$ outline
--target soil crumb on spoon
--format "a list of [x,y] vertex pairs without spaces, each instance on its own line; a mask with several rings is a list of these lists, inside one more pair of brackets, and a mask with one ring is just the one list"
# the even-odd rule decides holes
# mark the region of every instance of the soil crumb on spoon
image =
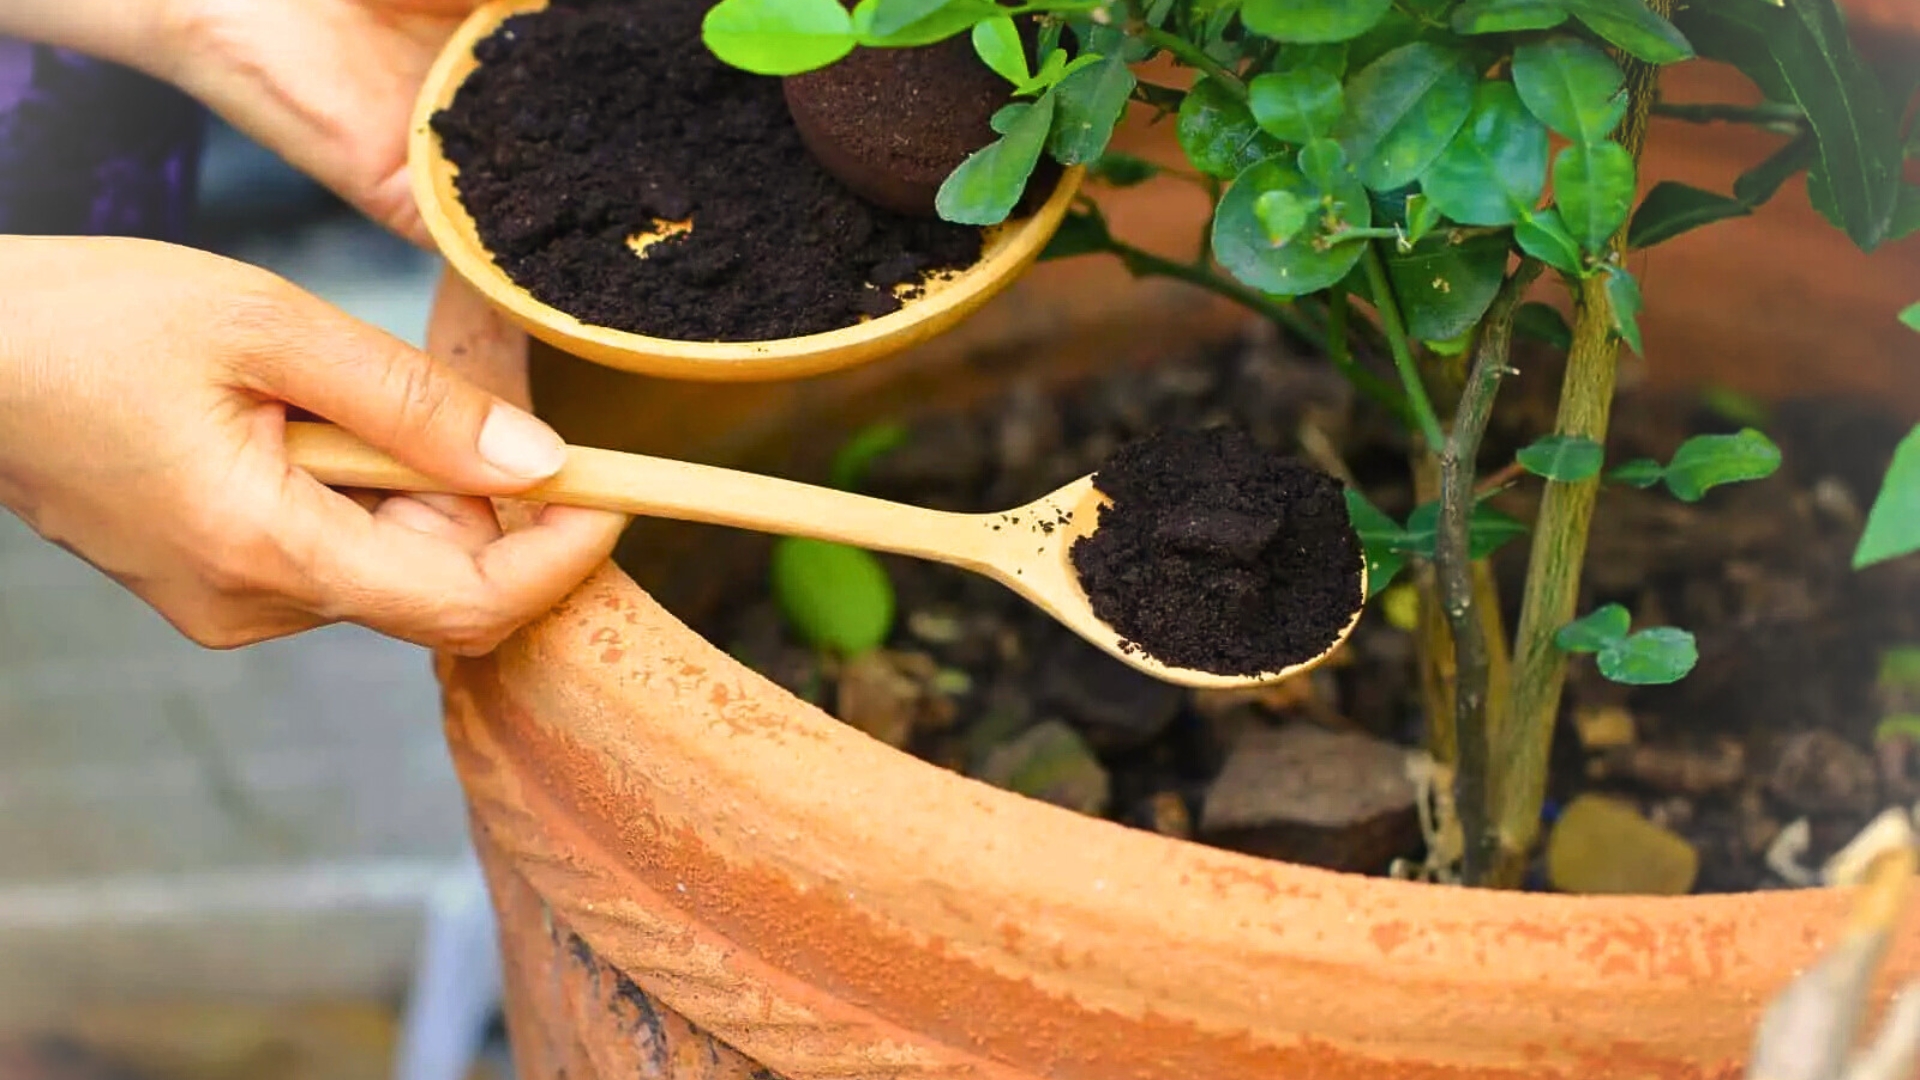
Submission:
[[1310,659],[1331,647],[1361,605],[1362,551],[1337,480],[1304,463],[1266,451],[1241,429],[1168,430],[1124,446],[1095,473],[1095,485],[1111,502],[1100,511],[1097,531],[1075,543],[1068,554],[1095,611],[1133,647],[1165,664],[1224,675],[1251,676],[1274,672]]

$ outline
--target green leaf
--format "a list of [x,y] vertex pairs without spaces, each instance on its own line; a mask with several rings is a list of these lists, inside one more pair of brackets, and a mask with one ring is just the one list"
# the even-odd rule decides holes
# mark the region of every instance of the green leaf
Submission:
[[1853,568],[1859,569],[1920,550],[1920,427],[1916,427],[1902,441],[1897,448],[1878,495],[1869,513],[1866,527],[1853,558]]
[[941,219],[958,224],[991,225],[1004,221],[1023,195],[1029,178],[1044,148],[1055,108],[1054,95],[1048,92],[1018,116],[1004,136],[968,157],[942,184],[936,195],[936,209]]
[[1404,530],[1356,489],[1349,487],[1344,490],[1350,521],[1361,542],[1368,572],[1368,600],[1386,589],[1403,566],[1405,559],[1394,547],[1402,540]]
[[1057,85],[1069,75],[1100,62],[1100,56],[1084,55],[1069,62],[1065,50],[1057,48],[1048,53],[1033,76],[1015,87],[1014,94],[1023,96],[1036,94]]
[[1115,187],[1131,187],[1147,181],[1160,173],[1161,167],[1155,163],[1131,154],[1110,151],[1102,155],[1088,165],[1088,172],[1091,177]]
[[1425,193],[1417,193],[1407,197],[1405,204],[1406,227],[1408,240],[1416,244],[1429,235],[1442,223],[1443,217],[1441,211]]
[[1285,46],[1277,54],[1268,71],[1280,73],[1294,72],[1310,68],[1317,69],[1333,76],[1336,80],[1343,79],[1348,69],[1350,45],[1343,43],[1296,44]]
[[1302,144],[1328,135],[1341,118],[1344,110],[1344,91],[1337,76],[1319,67],[1307,66],[1284,72],[1261,75],[1248,84],[1251,114],[1264,131],[1283,142]]
[[1637,319],[1644,308],[1642,294],[1636,278],[1622,266],[1609,265],[1604,268],[1612,329],[1638,355],[1644,356],[1642,337]]
[[1514,228],[1515,239],[1523,251],[1547,265],[1568,274],[1577,275],[1582,273],[1581,251],[1579,243],[1568,230],[1557,209],[1549,208],[1522,219]]
[[1672,23],[1649,8],[1644,0],[1562,0],[1571,14],[1596,34],[1627,53],[1651,64],[1671,64],[1692,58],[1695,52],[1687,39]]
[[1590,479],[1600,473],[1604,459],[1604,449],[1598,442],[1584,437],[1564,435],[1550,435],[1536,441],[1518,452],[1516,458],[1520,465],[1532,474],[1554,481],[1572,483]]
[[863,36],[884,40],[934,15],[951,4],[953,0],[875,0],[869,15],[864,21],[856,15],[855,25],[863,31]]
[[[1469,557],[1476,560],[1486,558],[1509,542],[1525,535],[1529,530],[1524,523],[1483,503],[1476,503],[1469,516]],[[1439,508],[1439,502],[1433,501],[1419,506],[1410,514],[1404,534],[1396,546],[1401,553],[1430,559],[1434,558]]]
[[1554,200],[1565,224],[1587,252],[1597,255],[1605,250],[1616,232],[1627,222],[1635,194],[1636,176],[1634,158],[1621,144],[1607,140],[1591,144],[1575,143],[1564,148],[1555,159],[1553,169]]
[[1650,247],[1702,226],[1723,220],[1751,215],[1751,208],[1740,200],[1673,181],[1661,181],[1649,192],[1634,215],[1629,229],[1628,246],[1634,249]]
[[889,422],[872,425],[859,431],[839,449],[829,466],[829,485],[842,490],[854,490],[859,487],[874,461],[902,445],[908,437],[908,430],[903,424]]
[[[997,16],[1002,10],[991,0],[943,0],[935,4],[930,0],[860,0],[853,11],[852,21],[854,33],[859,44],[875,47],[902,48],[922,46],[939,42],[968,31],[981,20]],[[909,23],[894,27],[894,20],[883,18],[886,8],[899,7],[903,4],[933,5],[929,13]]]
[[1652,458],[1640,458],[1625,462],[1608,473],[1608,479],[1627,486],[1643,490],[1658,484],[1665,474],[1665,468]]
[[1629,632],[1631,618],[1628,609],[1617,603],[1610,603],[1563,627],[1555,634],[1554,643],[1562,651],[1570,653],[1596,653],[1624,639]]
[[1698,661],[1697,645],[1692,633],[1672,627],[1657,627],[1637,632],[1602,649],[1597,658],[1599,672],[1610,681],[1624,685],[1664,685],[1678,681],[1691,671]]
[[1733,188],[1734,197],[1754,209],[1769,201],[1790,177],[1804,170],[1817,156],[1818,142],[1810,130],[1796,137],[1760,163],[1741,175],[1736,181]]
[[992,70],[1017,86],[1025,82],[1031,77],[1025,45],[1012,18],[1002,15],[979,22],[972,28],[972,40],[977,56]]
[[1546,343],[1562,350],[1570,349],[1572,344],[1571,328],[1563,314],[1551,306],[1535,301],[1522,304],[1515,315],[1514,332],[1518,335]]
[[1902,240],[1920,231],[1920,186],[1908,185],[1902,188],[1888,231],[1887,240],[1891,242]]
[[1421,179],[1422,190],[1448,218],[1463,225],[1498,226],[1514,224],[1537,205],[1547,178],[1549,136],[1547,128],[1526,109],[1511,82],[1489,81],[1479,84],[1468,120]]
[[1818,208],[1841,225],[1858,246],[1870,251],[1885,239],[1897,200],[1900,180],[1899,114],[1887,100],[1877,77],[1850,44],[1844,18],[1832,0],[1785,0],[1778,5],[1749,2],[1696,4],[1684,13],[1685,29],[1706,58],[1732,63],[1760,85],[1770,98],[1799,105],[1818,141],[1818,158],[1809,177],[1809,192]]
[[1249,30],[1273,40],[1292,43],[1324,43],[1348,41],[1363,34],[1378,23],[1391,6],[1391,0],[1245,0],[1240,12],[1241,20]]
[[1300,233],[1308,224],[1310,205],[1292,191],[1272,190],[1261,193],[1255,200],[1255,212],[1270,242],[1276,245],[1284,243]]
[[702,22],[702,39],[717,58],[730,65],[757,75],[786,76],[825,67],[846,56],[855,45],[851,16],[838,0],[723,0],[708,11]]
[[1085,209],[1072,209],[1063,218],[1061,224],[1039,258],[1041,262],[1109,251],[1112,246],[1112,239],[1105,221],[1098,209],[1090,205]]
[[804,538],[782,537],[774,546],[771,565],[771,588],[775,600],[792,629],[811,646],[848,657],[868,652],[884,643],[892,627],[895,614],[895,592],[884,567],[873,554],[860,548]]
[[1684,442],[1666,467],[1665,478],[1668,489],[1683,502],[1696,503],[1712,488],[1729,483],[1762,479],[1772,475],[1781,463],[1781,451],[1767,436],[1755,429],[1747,428],[1736,434],[1695,436]]
[[1366,245],[1355,243],[1326,245],[1319,242],[1318,231],[1312,229],[1277,247],[1269,240],[1255,207],[1262,195],[1282,190],[1307,203],[1321,205],[1329,196],[1343,212],[1345,223],[1362,228],[1371,223],[1371,211],[1359,182],[1348,176],[1329,191],[1314,183],[1283,153],[1250,166],[1232,184],[1217,205],[1211,233],[1216,259],[1239,280],[1257,289],[1280,296],[1301,296],[1340,282],[1358,261]]
[[1603,50],[1577,37],[1557,35],[1518,46],[1512,61],[1513,80],[1522,101],[1532,114],[1554,131],[1579,144],[1591,144],[1607,139],[1623,118],[1627,107],[1624,72]]
[[1464,124],[1473,106],[1476,77],[1464,51],[1419,41],[1382,56],[1350,79],[1346,92],[1346,108],[1338,137],[1361,180],[1376,192],[1396,189],[1418,180],[1447,147]]
[[1176,132],[1181,147],[1190,163],[1204,174],[1231,180],[1254,163],[1272,156],[1284,147],[1261,129],[1246,104],[1237,100],[1212,80],[1203,78],[1196,82],[1179,107]]
[[1558,0],[1468,0],[1452,14],[1452,26],[1456,33],[1467,35],[1543,30],[1558,26],[1568,18],[1566,7]]
[[1911,329],[1920,332],[1920,302],[1903,310],[1898,317],[1901,322]]
[[1068,75],[1056,87],[1057,112],[1049,147],[1053,157],[1063,165],[1075,165],[1100,159],[1116,126],[1122,117],[1138,80],[1119,54],[1115,53]]
[[1429,235],[1415,244],[1410,252],[1395,252],[1386,258],[1386,266],[1410,336],[1423,341],[1446,341],[1473,330],[1492,303],[1503,280],[1509,253],[1509,242],[1503,234],[1480,235],[1455,244],[1443,235]]
[[1012,102],[998,109],[989,119],[989,126],[996,134],[1005,135],[1012,130],[1014,125],[1033,105],[1029,102]]
[[[1306,178],[1320,191],[1344,190],[1354,178],[1344,151],[1338,143],[1330,139],[1319,139],[1308,143],[1300,149],[1297,160],[1298,167]],[[1371,221],[1371,209],[1367,218]],[[1356,221],[1349,224],[1360,224]]]

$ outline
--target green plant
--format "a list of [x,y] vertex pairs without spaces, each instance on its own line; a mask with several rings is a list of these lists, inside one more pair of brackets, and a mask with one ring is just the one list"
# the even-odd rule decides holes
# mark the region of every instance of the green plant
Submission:
[[[1920,426],[1916,426],[1898,446],[1874,504],[1870,511],[1866,528],[1855,553],[1854,566],[1859,569],[1920,550]],[[1920,302],[1901,312],[1901,321],[1920,333]]]
[[[1758,430],[1692,440],[1669,462],[1632,461],[1605,472],[1605,444],[1620,344],[1640,352],[1641,292],[1627,255],[1715,221],[1750,214],[1803,172],[1812,203],[1865,250],[1920,227],[1920,190],[1902,183],[1902,114],[1915,82],[1874,72],[1851,50],[1835,0],[1716,0],[1676,9],[1672,0],[907,0],[722,0],[706,22],[706,41],[723,60],[773,75],[827,65],[856,46],[909,47],[965,33],[1018,99],[995,116],[997,138],[949,176],[936,207],[949,221],[990,224],[1011,213],[1042,153],[1115,186],[1164,176],[1203,187],[1215,205],[1192,261],[1168,259],[1115,238],[1095,202],[1080,200],[1046,256],[1116,255],[1134,274],[1174,277],[1238,301],[1318,346],[1365,393],[1405,420],[1414,436],[1413,472],[1424,503],[1402,524],[1353,493],[1351,503],[1379,591],[1412,559],[1433,568],[1420,578],[1435,619],[1422,635],[1425,664],[1452,653],[1452,700],[1427,702],[1434,754],[1457,765],[1467,880],[1514,886],[1537,836],[1550,740],[1571,654],[1592,650],[1606,675],[1636,682],[1672,681],[1693,665],[1693,641],[1684,631],[1660,627],[1633,632],[1607,608],[1577,622],[1580,574],[1597,490],[1605,479],[1699,499],[1714,485],[1771,474],[1780,453]],[[1479,448],[1518,332],[1563,347],[1568,358],[1556,427],[1516,463],[1545,486],[1530,528],[1483,505]],[[1654,113],[1693,123],[1745,123],[1783,134],[1783,145],[1723,193],[1662,181],[1636,204],[1641,148]],[[1759,106],[1661,101],[1658,68],[1698,57],[1735,65],[1764,93]],[[1129,105],[1173,120],[1188,168],[1174,170],[1104,150]],[[1519,624],[1509,646],[1498,626],[1488,554],[1530,530],[1532,547]],[[1525,296],[1541,274],[1556,276],[1572,297],[1572,322]],[[1165,56],[1197,73],[1186,90],[1141,79],[1138,65]],[[1355,344],[1390,361],[1390,379],[1368,368]],[[1032,64],[1016,29],[1023,18],[1037,29]]]

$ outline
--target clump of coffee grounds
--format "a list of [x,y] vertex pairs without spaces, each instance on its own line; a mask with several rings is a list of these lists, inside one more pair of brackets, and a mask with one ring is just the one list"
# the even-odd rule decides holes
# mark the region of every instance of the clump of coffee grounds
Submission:
[[[700,23],[713,0],[554,0],[547,9],[510,18],[474,49],[479,66],[431,123],[457,173],[456,190],[498,266],[532,296],[591,325],[691,342],[769,340],[830,331],[899,309],[893,286],[921,284],[933,272],[967,267],[979,259],[983,237],[978,229],[896,215],[863,203],[809,156],[787,110],[779,80],[738,71],[715,58],[700,39]],[[690,232],[657,241],[637,258],[627,240],[691,218]]]
[[1339,482],[1304,463],[1265,451],[1247,432],[1229,428],[1164,431],[1123,447],[1095,473],[1094,484],[1111,502],[1101,510],[1097,530],[1073,544],[1069,555],[1096,613],[1138,650],[1167,665],[1236,677],[1274,672],[1315,657],[1331,647],[1362,605],[1363,556]]

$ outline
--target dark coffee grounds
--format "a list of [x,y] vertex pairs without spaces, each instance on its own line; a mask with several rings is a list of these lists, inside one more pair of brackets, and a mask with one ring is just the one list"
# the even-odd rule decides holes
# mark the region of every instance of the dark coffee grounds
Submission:
[[1101,511],[1098,530],[1074,544],[1069,555],[1096,613],[1135,647],[1164,664],[1226,675],[1255,675],[1279,670],[1317,656],[1331,646],[1362,604],[1362,553],[1338,481],[1304,464],[1263,450],[1250,435],[1235,428],[1165,431],[1121,448],[1095,475],[1095,484],[1112,502]]
[[[480,65],[432,125],[457,170],[457,191],[499,267],[535,297],[590,324],[663,338],[698,341],[768,340],[828,331],[900,308],[891,287],[922,282],[930,272],[968,267],[980,257],[981,233],[973,228],[891,214],[863,203],[809,156],[788,113],[779,80],[744,73],[717,60],[700,40],[700,22],[713,0],[554,0],[545,10],[511,18],[474,49]],[[692,231],[653,243],[641,259],[628,247],[628,238],[692,218]]]

